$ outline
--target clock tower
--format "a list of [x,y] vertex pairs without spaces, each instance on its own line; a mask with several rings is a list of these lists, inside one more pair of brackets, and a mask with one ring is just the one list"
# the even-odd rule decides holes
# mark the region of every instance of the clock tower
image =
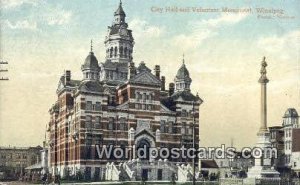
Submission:
[[128,30],[128,25],[125,20],[126,16],[122,6],[122,2],[120,1],[118,8],[114,13],[114,20],[111,26],[108,27],[108,31],[107,35],[105,39],[106,55],[106,59],[112,61],[110,62],[130,63],[132,60],[132,55],[134,43],[134,40],[132,36],[132,30]]

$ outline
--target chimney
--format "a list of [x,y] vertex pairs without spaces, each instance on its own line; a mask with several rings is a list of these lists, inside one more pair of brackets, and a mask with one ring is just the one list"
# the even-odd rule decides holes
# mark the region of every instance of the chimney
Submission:
[[161,91],[165,91],[165,76],[162,76],[161,79]]
[[155,72],[155,76],[159,79],[160,79],[160,66],[159,65],[155,65],[154,72]]
[[65,73],[65,83],[68,84],[70,82],[71,78],[71,71],[70,70],[66,70]]
[[174,83],[169,83],[169,96],[173,96],[172,95],[174,92]]
[[132,62],[130,62],[128,68],[128,79],[132,78],[135,74],[135,70],[134,63]]

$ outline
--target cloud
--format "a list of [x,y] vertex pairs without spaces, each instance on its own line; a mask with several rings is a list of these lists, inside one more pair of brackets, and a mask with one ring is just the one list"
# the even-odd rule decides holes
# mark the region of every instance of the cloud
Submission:
[[[292,51],[298,52],[299,50],[300,34],[300,30],[295,30],[290,32],[289,32],[284,35],[280,36],[276,35],[273,35],[269,37],[264,38],[260,38],[257,43],[257,44],[259,48],[271,53],[276,53],[281,52],[280,54],[281,56],[284,52],[281,51],[287,51],[285,52]],[[298,48],[298,50],[296,49],[294,48]]]
[[72,12],[71,11],[67,11],[62,9],[54,9],[45,17],[47,17],[46,20],[49,26],[50,25],[59,25],[68,24],[70,21],[72,16]]
[[[42,25],[55,26],[59,26],[67,24],[71,21],[73,15],[72,11],[64,9],[58,5],[53,5],[45,1],[39,0],[41,1],[35,0],[0,0],[2,4],[1,3],[1,7],[8,9],[9,7],[9,12],[7,15],[5,23],[10,29],[21,29],[34,30],[38,28],[36,27]],[[24,4],[30,4],[35,5],[28,10],[23,12],[22,17],[16,17],[16,23],[14,25],[9,17],[15,17],[16,16],[9,16],[10,14],[15,15],[16,8]]]
[[225,13],[220,16],[220,17],[213,19],[204,20],[200,22],[199,22],[198,26],[207,26],[211,28],[214,27],[219,27],[225,25],[231,24],[235,24],[241,21],[249,15],[250,14],[245,13],[241,14],[227,13]]
[[24,4],[29,4],[35,6],[37,5],[39,0],[0,0],[1,8],[7,9],[14,8],[18,7]]
[[161,28],[157,26],[150,25],[147,21],[139,19],[140,18],[136,18],[134,19],[127,24],[129,24],[129,28],[134,28],[134,38],[137,39],[144,38],[142,39],[156,38],[160,37],[163,33],[164,32],[164,28]]
[[5,20],[4,22],[3,20],[3,24],[10,29],[17,30],[37,30],[37,23],[35,22],[31,22],[27,20],[17,21],[15,23],[11,23],[9,20]]
[[213,36],[217,35],[218,31],[218,29],[222,26],[235,24],[241,21],[246,18],[249,14],[240,14],[224,13],[226,14],[222,14],[219,17],[206,20],[197,21],[193,21],[189,23],[188,24],[192,31],[190,33],[186,34],[181,34],[173,38],[173,43],[174,43],[176,47],[180,47],[186,50],[197,47],[198,46],[206,39]]

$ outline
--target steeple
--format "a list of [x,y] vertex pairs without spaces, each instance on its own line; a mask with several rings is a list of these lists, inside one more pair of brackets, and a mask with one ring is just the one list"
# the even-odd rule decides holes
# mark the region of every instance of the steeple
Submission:
[[128,29],[128,25],[125,20],[126,15],[124,11],[122,5],[122,4],[121,0],[117,9],[114,13],[114,20],[111,27],[110,25],[108,28],[108,34],[105,39],[106,53],[106,59],[111,61],[114,62],[123,62],[128,63],[132,62],[132,55],[134,43],[134,40],[132,36],[132,31]]
[[115,20],[115,24],[120,24],[125,23],[125,19],[126,15],[123,9],[122,5],[122,1],[120,0],[120,2],[118,8],[115,12],[114,14]]

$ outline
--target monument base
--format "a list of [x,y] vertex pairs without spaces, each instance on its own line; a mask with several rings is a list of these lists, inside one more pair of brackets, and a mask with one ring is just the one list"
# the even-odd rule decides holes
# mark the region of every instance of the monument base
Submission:
[[[278,184],[280,181],[280,173],[274,169],[271,165],[271,157],[267,158],[266,157],[264,152],[262,158],[255,158],[255,165],[251,168],[249,170],[247,174],[248,178],[244,179],[244,184],[249,184],[247,185],[254,184],[264,184],[266,183],[271,185],[274,184]],[[265,152],[264,150],[271,147],[270,138],[270,133],[267,131],[262,131],[257,134],[258,140],[256,146],[263,150]]]

